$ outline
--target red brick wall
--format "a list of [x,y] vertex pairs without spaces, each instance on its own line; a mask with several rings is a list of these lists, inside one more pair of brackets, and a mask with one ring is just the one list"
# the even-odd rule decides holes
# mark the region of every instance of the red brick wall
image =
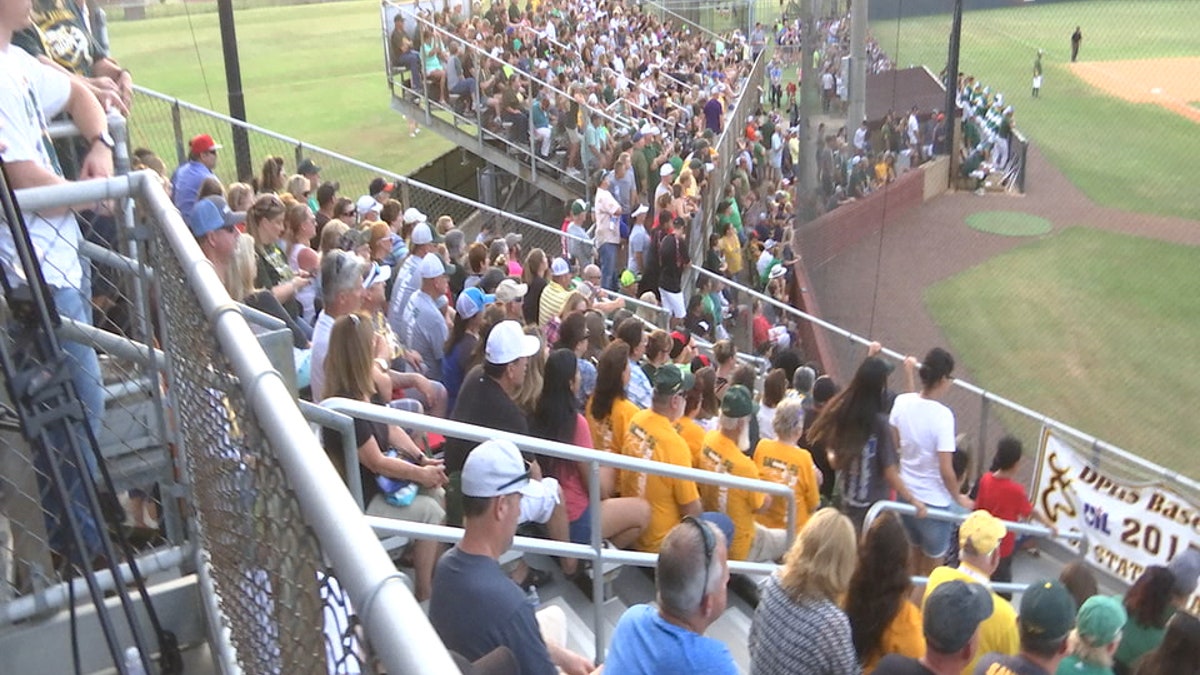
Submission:
[[924,191],[924,172],[920,167],[903,174],[893,183],[863,199],[842,205],[800,228],[797,234],[800,256],[811,264],[821,264],[833,258],[868,235],[874,233],[886,216],[887,220],[891,221],[921,205]]

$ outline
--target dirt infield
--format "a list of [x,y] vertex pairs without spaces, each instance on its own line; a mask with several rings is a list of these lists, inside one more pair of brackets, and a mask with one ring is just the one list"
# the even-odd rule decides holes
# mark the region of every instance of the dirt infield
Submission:
[[1069,69],[1084,81],[1101,90],[1126,100],[1137,103],[1154,103],[1200,124],[1200,111],[1193,102],[1200,101],[1200,57],[1182,57],[1178,58],[1086,62],[1071,63]]

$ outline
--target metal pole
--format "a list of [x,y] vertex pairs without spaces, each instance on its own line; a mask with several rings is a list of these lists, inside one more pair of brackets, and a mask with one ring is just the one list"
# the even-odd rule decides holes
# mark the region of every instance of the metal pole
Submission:
[[[799,181],[802,194],[811,195],[817,190],[816,154],[822,140],[817,136],[812,128],[812,118],[816,110],[816,100],[819,95],[816,80],[818,74],[812,61],[818,37],[815,30],[816,14],[814,4],[819,0],[802,0],[802,22],[800,101],[800,139],[801,147],[799,173]],[[804,201],[798,200],[798,206]]]
[[[230,116],[237,120],[246,121],[246,114],[232,4],[232,0],[218,0],[218,12],[224,60]],[[241,125],[232,125],[232,135],[238,180],[248,181],[254,176],[247,132]]]
[[847,129],[856,129],[866,117],[865,100],[865,83],[867,70],[866,37],[868,26],[868,0],[854,0],[851,6],[851,48],[851,57],[848,88],[849,104],[846,123]]
[[957,116],[957,80],[961,42],[963,0],[954,0],[953,18],[949,42],[948,57],[944,82],[946,89],[945,108],[946,122],[948,126],[946,136],[949,147],[934,150],[944,152],[951,156],[950,184],[953,185],[955,173],[954,133],[958,125]]

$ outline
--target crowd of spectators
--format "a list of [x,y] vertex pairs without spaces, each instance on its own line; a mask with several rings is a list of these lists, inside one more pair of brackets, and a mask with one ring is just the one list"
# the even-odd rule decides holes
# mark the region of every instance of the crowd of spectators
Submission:
[[703,133],[706,128],[721,133],[723,112],[730,108],[753,62],[746,36],[736,33],[721,38],[666,21],[627,2],[546,2],[521,8],[515,0],[509,4],[493,3],[485,12],[468,17],[458,9],[419,13],[416,18],[397,15],[389,41],[392,66],[410,78],[411,90],[451,105],[462,114],[481,113],[484,124],[520,146],[534,145],[543,159],[552,159],[564,171],[591,182],[599,169],[614,169],[621,154],[640,144],[633,137],[641,135],[660,152],[633,164],[635,190],[644,197],[655,186],[658,166],[673,154],[706,158],[713,139]]
[[[222,185],[213,172],[222,148],[205,133],[190,139],[188,160],[163,181],[203,252],[232,295],[284,320],[293,334],[299,382],[313,401],[339,396],[668,464],[778,482],[794,491],[795,522],[766,494],[629,471],[599,473],[601,537],[614,546],[658,553],[657,604],[630,607],[614,631],[608,667],[611,672],[736,672],[726,647],[702,634],[725,610],[730,559],[783,562],[754,596],[757,608],[749,643],[754,673],[949,673],[976,666],[985,673],[1178,672],[1197,661],[1197,621],[1183,609],[1200,576],[1200,552],[1190,547],[1164,567],[1151,566],[1119,600],[1098,596],[1085,568],[1075,567],[1025,590],[1018,611],[988,585],[1003,578],[1014,548],[1002,519],[1029,515],[1027,496],[1013,494],[1012,476],[1022,453],[1007,438],[974,499],[963,494],[953,411],[941,402],[953,382],[954,358],[939,347],[903,364],[907,393],[894,393],[876,343],[844,389],[819,371],[754,309],[771,367],[763,374],[721,337],[730,299],[710,284],[684,304],[675,274],[686,265],[690,192],[703,186],[702,164],[660,162],[654,210],[631,209],[632,230],[654,217],[644,250],[620,237],[620,184],[633,164],[618,157],[614,173],[600,176],[592,211],[598,227],[586,256],[571,238],[567,251],[523,250],[519,233],[467,240],[449,216],[430,217],[395,198],[395,186],[377,177],[352,201],[308,159],[289,175],[282,158],[268,157],[254,183]],[[517,530],[560,541],[591,543],[590,473],[576,463],[526,452],[505,441],[474,443],[410,432],[398,426],[355,420],[353,433],[365,511],[374,516],[465,526],[464,540],[448,552],[431,540],[409,545],[416,593],[446,645],[471,661],[506,655],[515,673],[589,672],[594,664],[566,648],[561,613],[535,612],[524,589],[557,582],[520,564],[506,571],[499,562]],[[25,80],[13,89],[47,96],[1,98],[3,156],[21,186],[60,181],[40,140],[45,124],[22,116],[27,100],[51,101],[71,111],[84,132],[97,132],[78,174],[86,180],[112,171],[96,92],[7,48],[0,54]],[[716,274],[766,283],[781,279],[785,218],[739,219],[745,195],[781,179],[759,151],[771,115],[747,122],[739,172],[716,218],[724,225],[704,261]],[[78,231],[51,250],[56,297],[79,296]],[[620,291],[639,287],[658,264],[646,301],[663,304],[674,320],[670,330],[652,328],[627,308]],[[863,534],[863,510],[888,495],[913,504],[918,515],[877,519]],[[338,475],[350,476],[339,433],[327,431],[321,440]],[[923,517],[931,506],[966,514],[959,530]],[[930,577],[920,607],[910,602],[909,567]],[[71,233],[72,224],[39,217],[33,227],[52,238]],[[612,274],[625,246],[641,277]],[[152,151],[136,150],[137,166],[166,171]],[[562,576],[580,580],[587,566],[564,557]],[[10,13],[0,13],[0,36],[20,27]],[[695,332],[718,340],[702,354]],[[787,214],[787,192],[772,199]]]

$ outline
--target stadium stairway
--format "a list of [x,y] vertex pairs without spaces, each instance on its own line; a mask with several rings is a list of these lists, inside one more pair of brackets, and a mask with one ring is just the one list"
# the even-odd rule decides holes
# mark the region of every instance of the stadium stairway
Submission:
[[440,135],[456,145],[473,153],[506,172],[519,178],[565,202],[585,197],[586,186],[582,178],[560,171],[554,157],[548,160],[537,157],[529,143],[517,144],[508,139],[508,129],[498,130],[489,129],[474,116],[468,117],[455,110],[454,101],[449,105],[428,101],[400,81],[401,72],[394,72],[391,81],[391,108],[409,118],[417,120],[422,127]]

